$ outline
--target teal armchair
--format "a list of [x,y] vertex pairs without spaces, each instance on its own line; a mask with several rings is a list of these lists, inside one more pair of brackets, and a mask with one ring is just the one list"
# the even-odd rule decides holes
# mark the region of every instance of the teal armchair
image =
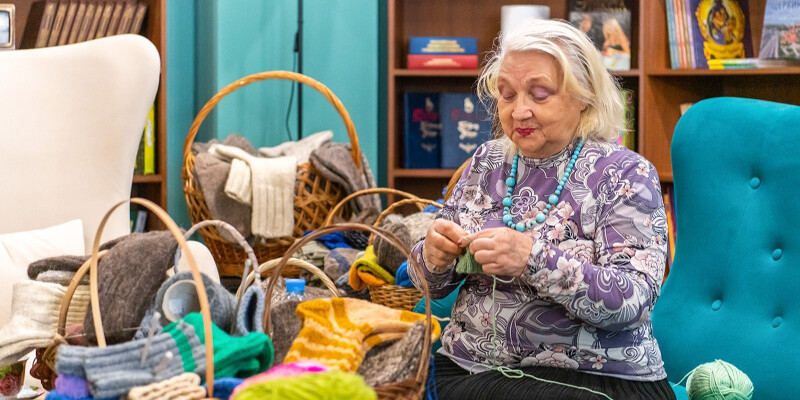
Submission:
[[[674,262],[652,315],[654,334],[659,342],[669,379],[676,382],[698,365],[720,359],[735,365],[750,377],[754,385],[754,399],[800,399],[800,381],[797,376],[800,358],[800,236],[795,230],[800,224],[800,149],[800,107],[758,100],[737,98],[714,98],[697,103],[681,118],[674,132],[671,149],[678,234]],[[675,392],[686,398],[684,387],[678,387]]]

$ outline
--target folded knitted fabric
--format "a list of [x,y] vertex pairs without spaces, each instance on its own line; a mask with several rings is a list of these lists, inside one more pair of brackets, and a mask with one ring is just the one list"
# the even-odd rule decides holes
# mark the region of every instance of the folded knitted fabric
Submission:
[[181,321],[172,330],[154,336],[150,342],[145,363],[141,364],[141,355],[147,343],[146,339],[131,341],[102,348],[62,345],[57,348],[55,370],[60,375],[66,374],[76,377],[84,377],[88,381],[91,393],[96,397],[114,397],[123,395],[135,386],[143,386],[179,375],[184,372],[194,372],[201,373],[205,371],[205,350],[193,326]]
[[296,159],[292,157],[265,158],[253,156],[239,148],[218,144],[209,147],[209,153],[227,161],[238,159],[247,163],[250,168],[250,174],[239,173],[242,169],[231,169],[225,187],[228,191],[232,191],[240,193],[237,197],[240,201],[247,197],[241,193],[247,191],[247,185],[249,180],[252,203],[251,227],[253,234],[265,238],[273,238],[291,236],[294,228],[294,189],[296,177]]
[[358,257],[359,250],[347,248],[338,248],[330,251],[324,260],[324,271],[329,278],[335,281],[341,276],[348,273],[352,265]]
[[85,379],[68,375],[58,375],[55,380],[55,387],[58,392],[63,395],[70,398],[86,398],[91,396],[88,383]]
[[[348,195],[362,189],[372,188],[376,186],[374,177],[365,156],[361,154],[363,172],[359,172],[352,158],[350,144],[329,143],[312,152],[310,158],[312,164],[320,175],[342,187],[344,191],[344,195]],[[351,203],[356,213],[369,208],[380,210],[380,199],[378,194],[359,196]]]
[[[65,271],[74,273],[91,257],[87,256],[76,256],[67,255],[45,258],[29,264],[28,269],[28,277],[33,280],[37,280],[38,276],[45,271]],[[126,240],[130,235],[126,235],[121,237],[113,239],[101,244],[100,251],[110,249],[123,240]]]
[[126,396],[128,400],[166,400],[164,399],[199,400],[205,398],[206,390],[200,384],[201,379],[198,375],[194,373],[187,372],[182,374],[168,379],[164,381],[157,382],[144,386],[133,387]]
[[[0,328],[0,365],[11,364],[35,348],[46,347],[53,341],[56,332],[60,310],[66,291],[66,287],[53,283],[26,280],[15,283],[12,289],[11,318],[7,324]],[[89,290],[87,285],[77,286],[69,307],[67,317],[67,324],[78,323],[83,321],[89,301]]]
[[395,285],[402,287],[406,287],[409,288],[414,287],[410,279],[408,272],[408,261],[406,260],[401,264],[396,273],[395,280]]
[[323,244],[317,241],[311,241],[301,246],[298,250],[292,257],[301,259],[310,263],[316,266],[320,269],[324,267],[324,259],[330,250]]
[[327,130],[312,134],[298,141],[291,141],[285,142],[273,147],[262,147],[257,150],[260,156],[267,157],[292,156],[296,158],[298,164],[308,162],[310,156],[313,151],[330,142],[333,137],[333,131]]
[[425,325],[424,321],[420,321],[413,324],[406,334],[395,343],[377,346],[369,351],[358,369],[358,374],[364,377],[365,383],[373,387],[401,381],[414,376],[418,368],[423,346]]
[[[214,392],[212,397],[217,399],[224,400],[228,400],[231,396],[236,387],[237,387],[243,383],[244,379],[238,378],[222,378],[214,380],[213,390]],[[207,384],[204,384],[203,386],[207,393]]]
[[[376,236],[373,241],[373,245],[378,264],[390,274],[394,275],[401,264],[407,260],[400,249],[380,236]],[[401,222],[396,223],[382,224],[382,227],[395,234],[410,251],[412,245],[408,228]]]
[[[414,322],[423,320],[425,316],[407,311],[394,309],[365,301],[348,298],[334,298],[305,301],[298,306],[296,313],[303,321],[303,327],[291,347],[284,361],[311,360],[333,368],[348,372],[356,372],[366,352],[377,344],[402,338]],[[433,337],[438,338],[440,331],[438,322],[434,320]]]
[[70,397],[65,395],[61,393],[57,390],[49,391],[45,397],[46,400],[118,400],[118,397],[114,397],[102,399],[91,397],[91,396],[79,398]]
[[[75,275],[75,272],[65,271],[52,270],[48,270],[41,273],[37,276],[35,280],[41,282],[57,283],[63,286],[68,286],[71,282]],[[89,285],[89,276],[85,275],[81,280],[80,285]]]
[[191,151],[196,155],[203,153],[208,153],[210,147],[215,144],[220,144],[237,147],[245,151],[249,154],[256,156],[257,152],[251,142],[240,134],[236,133],[229,134],[222,142],[216,139],[212,139],[207,142],[194,142],[191,147]]
[[349,273],[341,276],[334,282],[338,290],[341,297],[357,298],[358,299],[369,300],[370,298],[369,291],[368,287],[361,290],[355,290],[350,286],[349,281]]
[[[270,338],[263,333],[253,332],[244,336],[236,337],[231,336],[212,323],[212,332],[214,351],[214,376],[219,378],[228,377],[248,377],[267,370],[272,364],[274,353]],[[190,313],[182,321],[194,327],[201,342],[205,344],[205,335],[203,327],[203,316],[198,313]],[[164,332],[171,332],[181,325],[173,323],[164,328]]]
[[330,298],[331,294],[329,291],[311,287],[307,287],[304,296],[304,300],[294,299],[289,299],[281,297],[273,301],[270,311],[272,323],[272,332],[270,336],[274,349],[276,365],[283,362],[284,358],[288,352],[290,347],[302,328],[301,320],[296,316],[296,308],[302,301],[323,298]]
[[369,244],[369,233],[362,231],[350,230],[342,231],[343,238],[346,244],[353,248],[361,250],[365,249]]
[[[194,174],[209,211],[211,218],[225,221],[231,225],[246,238],[250,238],[252,234],[251,227],[252,209],[250,205],[241,203],[231,198],[225,194],[224,190],[231,167],[230,163],[226,162],[207,152],[201,152],[196,155],[194,167]],[[231,235],[223,230],[219,232],[222,237],[232,241]]]
[[[166,279],[166,270],[172,266],[175,252],[178,245],[170,231],[153,231],[145,233],[130,235],[110,249],[100,261],[98,269],[98,290],[100,310],[108,344],[120,343],[130,340],[135,333],[135,329],[128,329],[138,327],[153,301],[160,286]],[[93,318],[90,305],[84,324],[84,330],[91,343],[95,343]]]
[[288,378],[267,380],[244,387],[231,398],[235,400],[260,400],[264,399],[277,400],[293,400],[297,399],[310,400],[377,400],[377,393],[363,382],[363,378],[355,374],[335,370],[321,373],[308,373]]
[[395,283],[395,279],[393,275],[389,273],[378,264],[376,255],[375,255],[373,246],[368,246],[363,255],[353,263],[349,273],[349,285],[356,291],[362,290],[368,287],[372,287]]
[[[343,232],[334,232],[329,234],[318,237],[316,240],[321,243],[326,247],[331,250],[341,248],[353,248],[345,242]],[[312,232],[314,231],[308,231],[304,233],[304,236]]]
[[236,396],[243,390],[249,386],[270,380],[293,377],[301,375],[325,372],[331,371],[328,367],[313,361],[298,361],[290,363],[279,364],[265,372],[248,378],[243,381],[241,385],[234,389],[232,396]]

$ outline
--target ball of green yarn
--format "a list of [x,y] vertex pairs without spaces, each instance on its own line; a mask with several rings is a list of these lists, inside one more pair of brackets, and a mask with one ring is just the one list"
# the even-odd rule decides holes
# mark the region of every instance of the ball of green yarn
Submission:
[[377,394],[372,388],[366,385],[362,377],[355,374],[335,370],[321,373],[309,373],[293,377],[279,378],[251,384],[236,395],[232,400],[260,400],[264,399],[279,400],[377,400]]
[[691,400],[751,400],[753,393],[753,384],[746,374],[734,366],[722,360],[716,360],[716,361],[700,365],[692,371],[688,379],[687,384],[687,394]]

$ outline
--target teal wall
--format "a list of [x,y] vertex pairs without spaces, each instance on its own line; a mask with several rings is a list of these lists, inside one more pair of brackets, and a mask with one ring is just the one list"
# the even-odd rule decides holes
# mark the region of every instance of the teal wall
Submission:
[[[255,73],[270,70],[291,70],[293,66],[293,44],[297,23],[297,0],[238,0],[234,1],[205,0],[196,4],[194,0],[172,0],[167,3],[168,194],[169,212],[180,225],[186,227],[190,225],[182,190],[181,171],[183,141],[197,112],[211,96],[236,79]],[[357,130],[361,147],[376,175],[384,175],[379,171],[378,32],[379,8],[377,0],[304,0],[304,32],[303,73],[324,83],[339,97],[349,112]],[[291,86],[290,81],[267,81],[252,84],[226,96],[203,123],[198,139],[204,141],[214,137],[223,138],[231,133],[242,133],[258,147],[275,145],[288,139],[286,122]],[[335,132],[334,141],[347,142],[347,134],[340,117],[327,100],[310,87],[303,87],[303,136],[329,128]],[[292,138],[297,138],[296,115],[297,93],[288,122]]]

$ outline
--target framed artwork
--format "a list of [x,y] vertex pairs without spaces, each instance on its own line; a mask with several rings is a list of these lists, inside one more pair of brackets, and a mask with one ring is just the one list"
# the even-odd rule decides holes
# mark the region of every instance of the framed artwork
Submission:
[[15,49],[15,5],[11,4],[0,4],[0,50]]

